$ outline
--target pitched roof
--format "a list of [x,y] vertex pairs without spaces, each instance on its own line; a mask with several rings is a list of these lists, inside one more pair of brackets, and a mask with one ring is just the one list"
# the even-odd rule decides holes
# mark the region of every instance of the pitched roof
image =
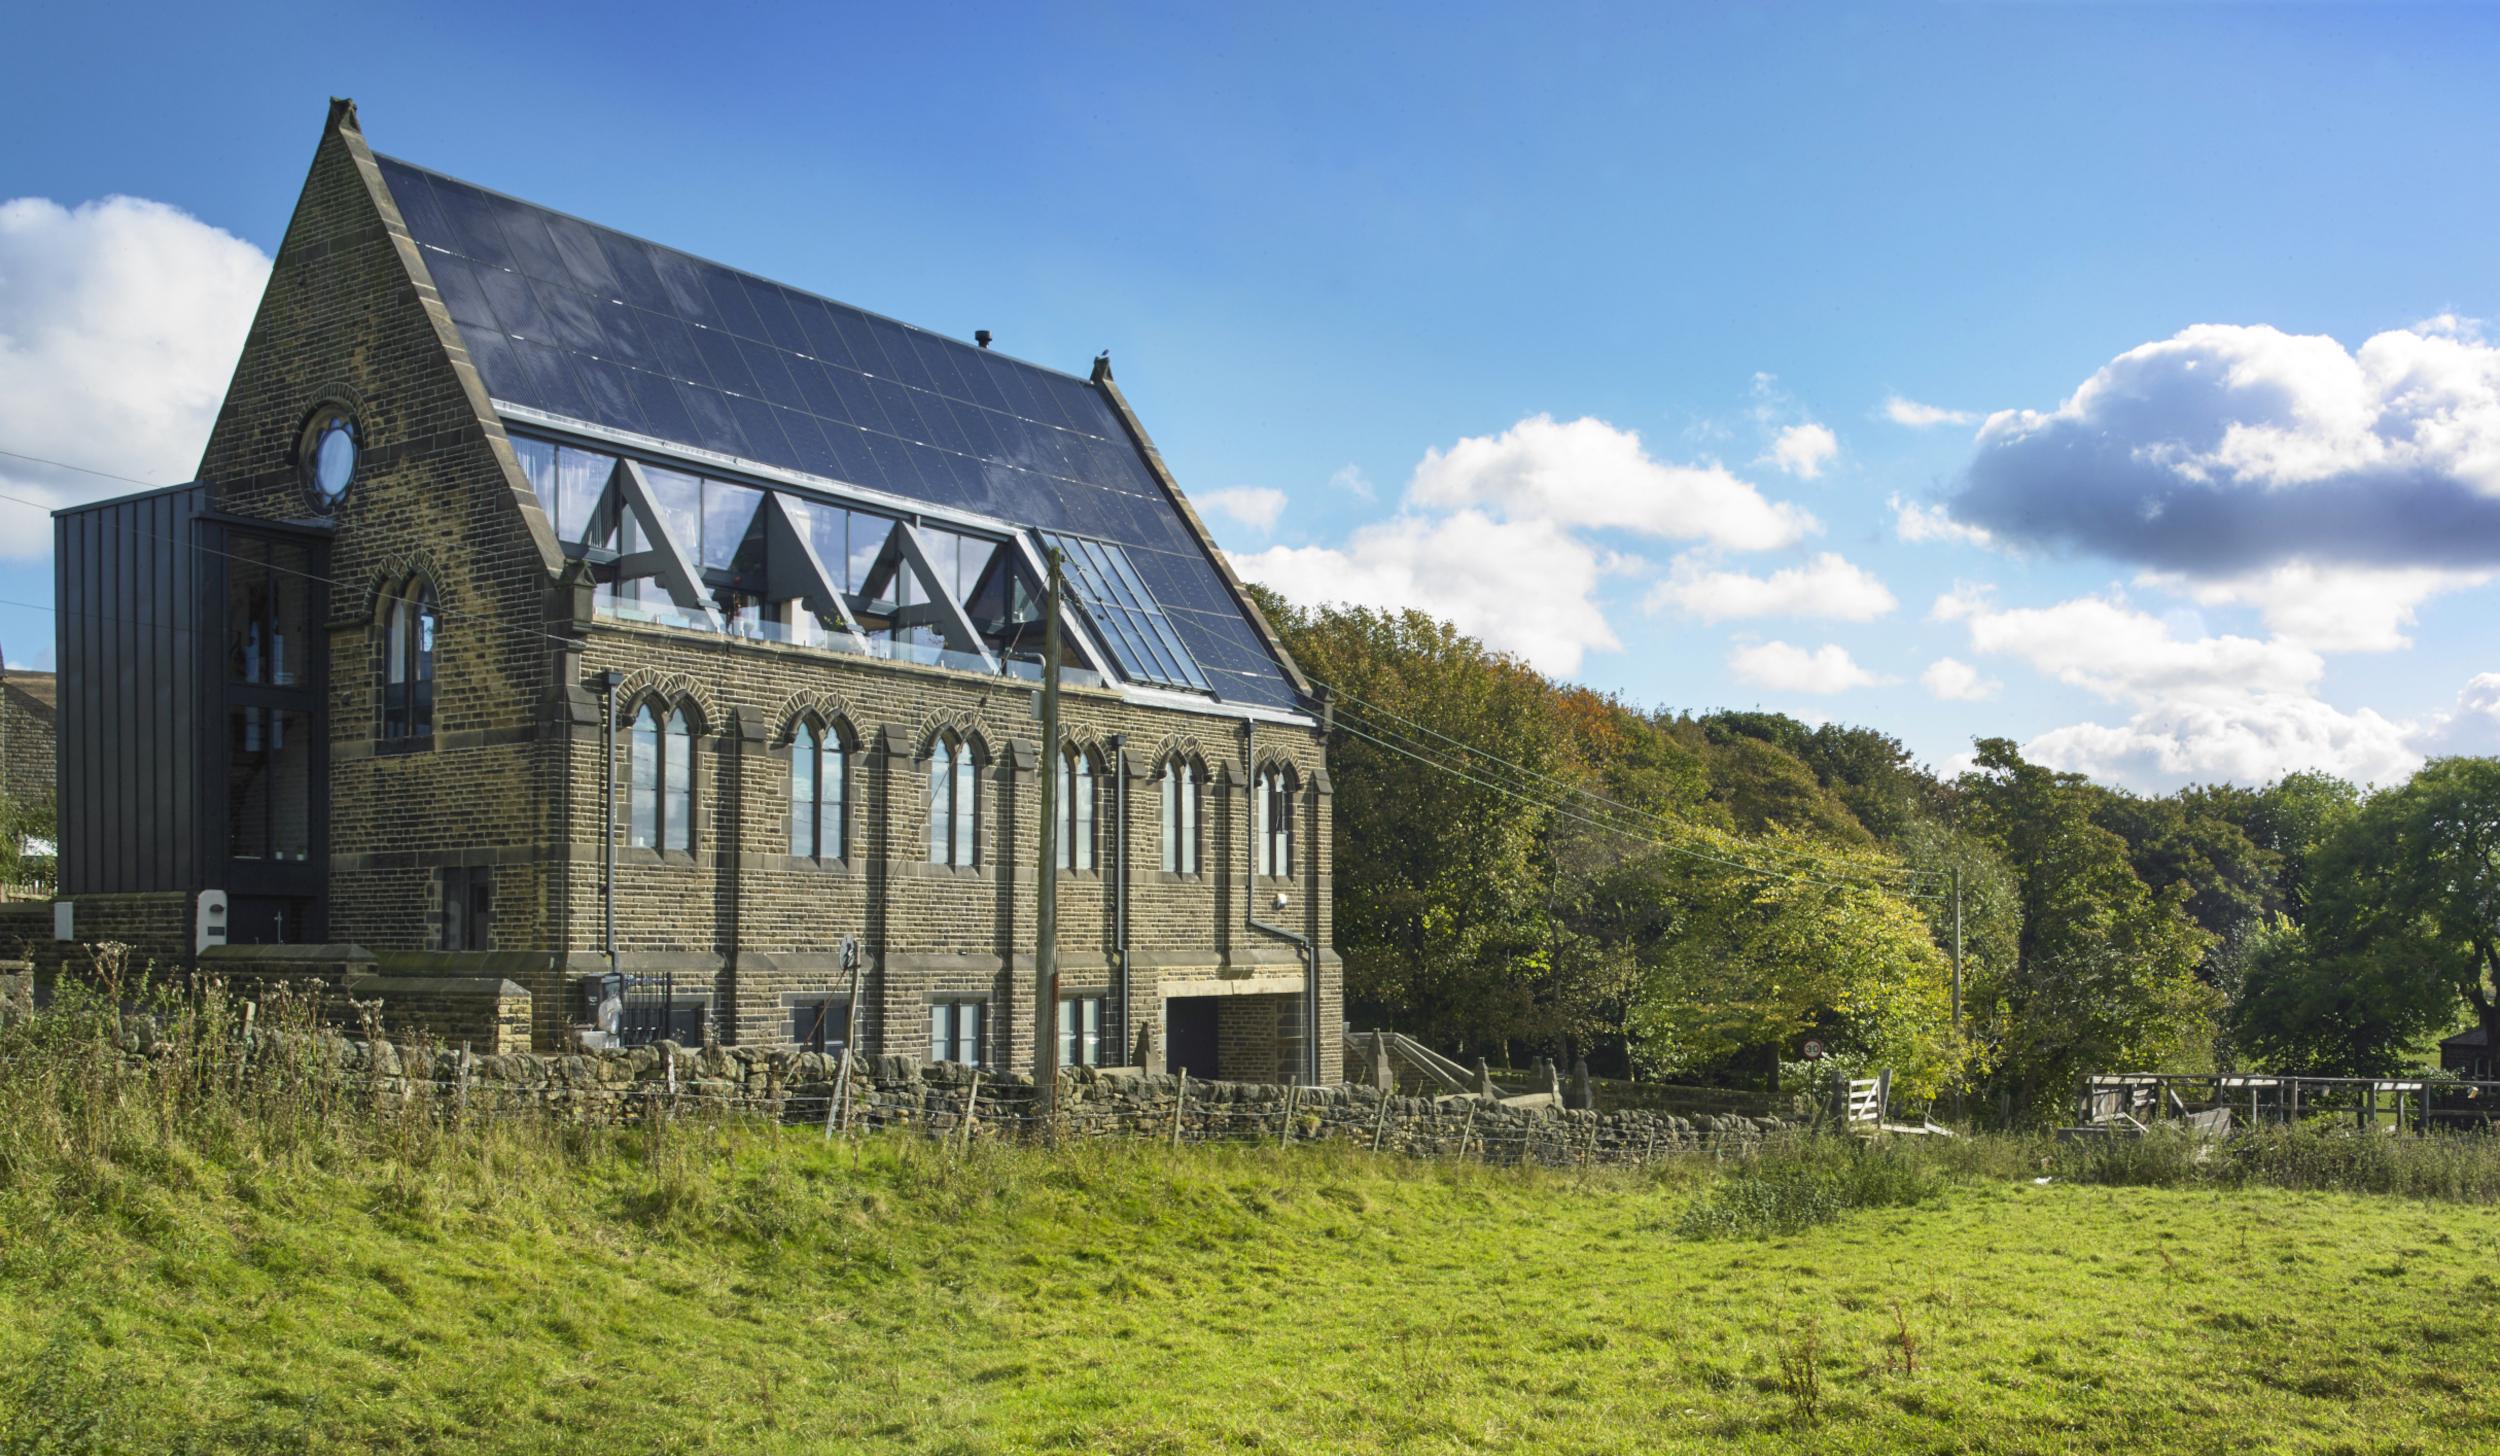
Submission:
[[1179,502],[1164,486],[1102,387],[476,187],[390,157],[377,158],[384,180],[490,394],[501,402],[1048,531],[1098,538],[1120,544],[1222,699],[1286,708],[1300,706],[1292,683]]
[[37,672],[14,668],[0,670],[0,679],[8,690],[20,693],[48,710],[57,706],[57,678],[51,671]]

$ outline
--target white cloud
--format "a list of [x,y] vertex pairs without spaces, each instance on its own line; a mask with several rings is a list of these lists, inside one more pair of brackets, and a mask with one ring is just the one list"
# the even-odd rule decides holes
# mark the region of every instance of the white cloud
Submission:
[[1941,542],[1986,547],[1994,545],[1994,538],[1987,530],[1956,521],[1943,506],[1916,502],[1895,493],[1887,497],[1887,505],[1894,513],[1894,532],[1901,541],[1914,544]]
[[1951,701],[1982,701],[1993,697],[2002,687],[1998,680],[1985,678],[1975,667],[1949,656],[1937,659],[1921,674],[1920,680],[1936,698]]
[[2417,736],[2416,744],[2427,755],[2500,755],[2500,672],[2482,672],[2473,677],[2460,692],[2452,710],[2434,715]]
[[2458,319],[2376,334],[2352,351],[2328,336],[2295,336],[2267,326],[2198,325],[2121,355],[2091,375],[2056,409],[2001,411],[1988,419],[1952,515],[2015,542],[2076,548],[2206,578],[2239,575],[2296,560],[2357,566],[2480,569],[2500,565],[2500,350]]
[[2025,745],[2026,755],[2051,766],[2158,792],[2192,781],[2262,783],[2296,770],[2319,769],[2364,783],[2399,782],[2422,763],[2408,724],[2389,720],[2369,708],[2348,713],[2307,694],[2260,692],[2223,700],[2186,700],[2148,707],[2118,727],[2084,722],[2038,735]]
[[1199,503],[1209,510],[1225,515],[1245,527],[1263,534],[1272,531],[1287,503],[1287,497],[1281,490],[1265,487],[1234,487],[1207,492],[1197,498]]
[[[13,450],[162,484],[192,476],[267,277],[271,260],[255,247],[162,203],[117,196],[68,208],[33,196],[0,203],[0,438]],[[124,481],[0,458],[0,490],[57,506],[136,490]],[[52,530],[36,509],[0,501],[0,556],[25,558],[49,554]]]
[[2376,568],[2326,565],[2304,560],[2230,577],[2203,580],[2178,573],[2146,572],[2137,581],[2207,606],[2249,606],[2258,608],[2269,631],[2278,638],[2318,652],[2384,652],[2408,647],[2418,606],[2433,595],[2485,585],[2494,573],[2419,567]]
[[1864,622],[1886,614],[1898,603],[1880,579],[1835,553],[1825,552],[1802,564],[1759,577],[1736,571],[1710,569],[1692,552],[1678,558],[1669,579],[1654,586],[1644,601],[1649,611],[1671,608],[1702,621],[1771,616],[1810,617]]
[[1342,547],[1278,547],[1230,559],[1240,573],[1306,605],[1349,603],[1389,609],[1417,609],[1441,618],[1499,650],[1514,653],[1549,675],[1575,675],[1587,650],[1613,650],[1621,645],[1593,596],[1601,576],[1616,563],[1549,520],[1505,521],[1473,509],[1438,517],[1407,513],[1357,529]]
[[1889,681],[1861,667],[1836,643],[1809,650],[1776,640],[1738,647],[1729,658],[1730,669],[1741,682],[1775,692],[1831,695],[1863,687],[1881,685]]
[[1824,465],[1839,454],[1840,446],[1834,433],[1826,426],[1810,421],[1787,426],[1779,431],[1766,457],[1767,461],[1789,475],[1808,479],[1819,478]]
[[1406,495],[1408,506],[1448,510],[1482,506],[1518,522],[1546,520],[1565,527],[1627,530],[1661,538],[1700,540],[1741,551],[1789,546],[1819,526],[1811,514],[1787,503],[1775,503],[1718,464],[1682,465],[1659,462],[1645,451],[1638,433],[1586,417],[1562,423],[1542,413],[1524,419],[1499,435],[1463,438],[1447,450],[1429,449],[1415,471]]
[[2081,722],[2042,733],[2026,744],[2025,753],[2050,765],[2158,792],[2192,780],[2260,783],[2300,769],[2320,769],[2367,783],[2399,780],[2421,763],[2424,726],[2365,708],[2349,712],[2316,696],[2325,665],[2315,649],[2287,640],[2209,634],[2136,609],[2116,594],[2079,597],[2043,608],[1997,609],[1979,589],[1939,597],[1931,616],[1964,624],[1975,652],[2015,657],[2045,675],[2132,709],[2123,723]]
[[1352,496],[1362,501],[1369,502],[1375,499],[1376,493],[1374,485],[1365,472],[1358,465],[1348,464],[1332,473],[1328,482],[1328,489]]
[[1983,590],[1961,590],[1939,597],[1930,614],[1933,620],[1962,622],[1976,653],[2016,657],[2044,675],[2115,701],[2140,702],[2272,692],[2306,694],[2322,676],[2325,666],[2317,653],[2290,643],[2237,636],[2182,636],[2169,621],[2132,608],[2122,597],[2088,595],[2041,608],[1996,609]]
[[1914,401],[1898,395],[1887,397],[1883,409],[1886,417],[1896,424],[1911,428],[1924,429],[1946,424],[1965,425],[1973,423],[1977,417],[1972,412],[1946,408]]

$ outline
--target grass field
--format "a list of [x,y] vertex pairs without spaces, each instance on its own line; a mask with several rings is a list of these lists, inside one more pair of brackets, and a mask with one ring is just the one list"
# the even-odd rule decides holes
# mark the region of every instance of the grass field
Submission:
[[2026,1150],[1958,1151],[1915,1206],[1858,1209],[1790,1236],[1695,1237],[1740,1183],[1704,1164],[1593,1176],[1420,1166],[1327,1149],[979,1151],[964,1160],[895,1138],[848,1145],[759,1128],[571,1135],[522,1126],[387,1148],[231,1136],[132,1144],[78,1165],[19,1153],[0,1223],[0,1447],[10,1451],[1843,1452],[2449,1452],[2500,1449],[2500,1209],[2484,1204],[2251,1188],[2220,1190],[2031,1183]]

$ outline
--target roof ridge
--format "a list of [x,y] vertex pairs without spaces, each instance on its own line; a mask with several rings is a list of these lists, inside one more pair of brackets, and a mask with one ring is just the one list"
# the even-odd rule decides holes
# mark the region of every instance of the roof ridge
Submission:
[[709,257],[614,226],[453,175],[397,155],[375,151],[375,160],[395,164],[475,191],[676,254],[684,258],[777,287],[902,328],[1092,388],[1098,387],[1092,378],[931,329],[888,314]]

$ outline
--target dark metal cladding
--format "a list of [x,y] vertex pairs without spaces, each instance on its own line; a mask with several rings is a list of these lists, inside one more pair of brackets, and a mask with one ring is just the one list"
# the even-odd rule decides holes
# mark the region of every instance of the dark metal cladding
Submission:
[[61,817],[59,859],[61,896],[197,887],[203,882],[199,743],[208,738],[196,627],[207,582],[192,544],[196,521],[209,507],[207,488],[192,484],[64,510],[55,514],[58,717],[57,801],[82,807]]
[[[1091,383],[693,257],[384,157],[380,169],[492,396],[516,405],[1012,522],[1119,543],[1220,699],[1288,708],[1300,705],[1292,685],[1099,389]],[[1186,670],[1144,664],[1133,675],[1152,680],[1186,679]]]

